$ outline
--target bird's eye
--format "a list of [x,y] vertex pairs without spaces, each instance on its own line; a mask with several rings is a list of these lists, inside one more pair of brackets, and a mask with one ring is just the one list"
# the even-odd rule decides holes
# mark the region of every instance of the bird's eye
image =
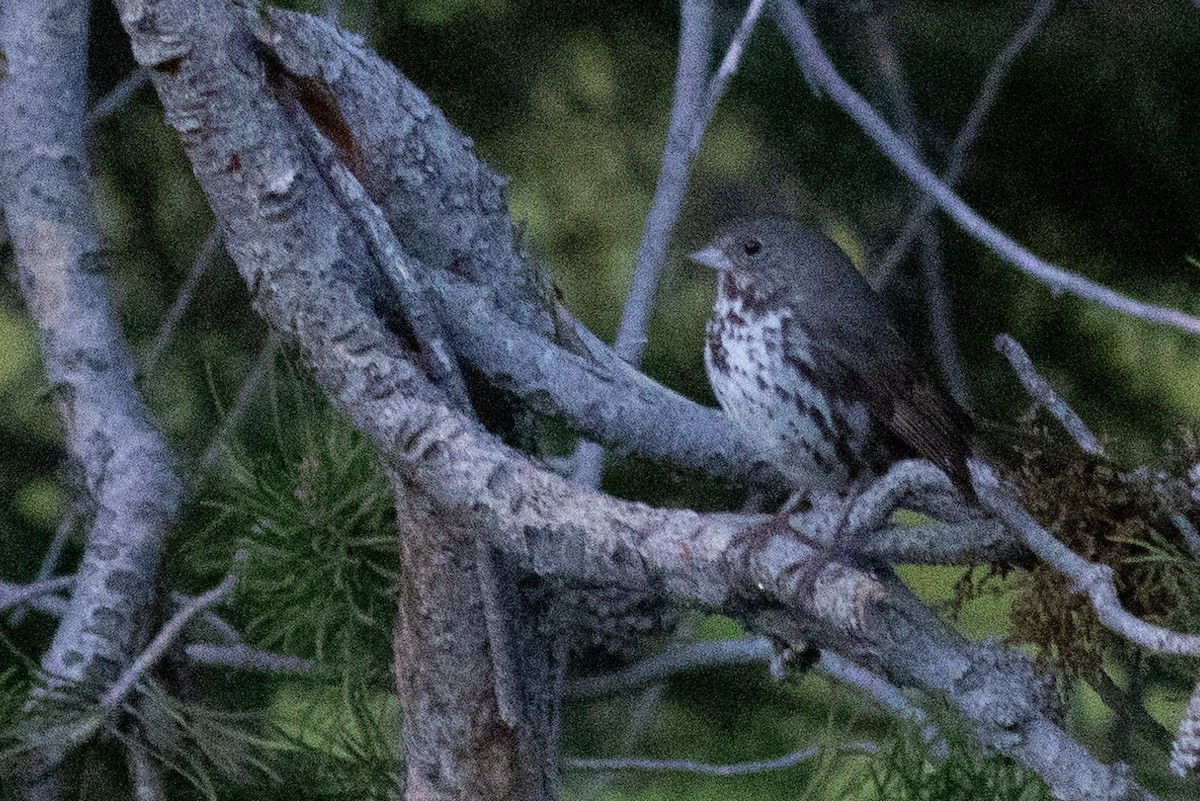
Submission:
[[743,244],[743,249],[746,254],[751,256],[755,255],[761,251],[762,245],[760,241],[756,239],[748,239]]

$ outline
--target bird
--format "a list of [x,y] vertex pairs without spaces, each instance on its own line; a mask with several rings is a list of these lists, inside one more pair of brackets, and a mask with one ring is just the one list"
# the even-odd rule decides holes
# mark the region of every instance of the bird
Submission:
[[903,458],[925,458],[942,470],[969,504],[979,503],[968,468],[974,437],[971,418],[937,382],[893,322],[886,306],[846,255],[829,238],[788,218],[753,216],[723,225],[710,243],[687,258],[717,272],[717,294],[706,330],[704,357],[707,375],[718,402],[752,449],[802,494],[820,490],[853,496],[869,481]]

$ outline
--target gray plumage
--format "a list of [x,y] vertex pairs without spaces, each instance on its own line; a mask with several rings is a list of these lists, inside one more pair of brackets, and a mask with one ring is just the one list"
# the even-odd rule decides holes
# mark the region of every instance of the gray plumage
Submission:
[[942,469],[971,503],[976,500],[967,465],[972,435],[969,417],[938,385],[890,320],[886,307],[845,255],[828,238],[783,218],[752,218],[723,226],[711,244],[690,258],[717,270],[718,290],[704,353],[709,380],[723,409],[740,426],[745,437],[799,486],[841,489],[865,473],[876,475],[901,458],[924,457]]

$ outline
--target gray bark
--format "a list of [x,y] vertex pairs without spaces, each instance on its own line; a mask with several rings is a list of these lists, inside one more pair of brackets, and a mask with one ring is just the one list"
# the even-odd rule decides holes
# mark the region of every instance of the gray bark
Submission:
[[[53,684],[70,682],[95,693],[115,679],[136,654],[154,595],[154,575],[165,537],[177,511],[181,489],[172,458],[154,419],[134,385],[134,364],[118,325],[106,261],[95,224],[84,142],[88,3],[83,0],[32,0],[4,4],[0,40],[8,70],[0,84],[0,190],[16,256],[21,291],[37,325],[47,379],[60,412],[67,452],[80,465],[85,489],[94,505],[75,589],[41,665]],[[53,783],[53,770],[64,754],[64,741],[45,737],[30,769]]]
[[[473,420],[453,410],[379,312],[394,298],[348,214],[323,180],[279,98],[294,94],[334,143],[396,229],[420,232],[397,236],[424,269],[421,279],[443,293],[463,281],[529,336],[548,337],[555,324],[540,280],[517,251],[483,249],[497,258],[473,260],[478,237],[498,235],[496,227],[468,225],[464,234],[445,220],[497,213],[503,202],[494,182],[482,181],[464,142],[417,91],[397,77],[345,86],[339,83],[361,63],[389,73],[357,44],[310,17],[271,11],[266,22],[218,0],[145,2],[118,2],[138,60],[150,68],[169,121],[178,131],[259,313],[298,341],[329,397],[375,442],[404,492],[406,572],[445,566],[451,578],[443,593],[466,592],[475,554],[466,544],[483,535],[517,568],[556,582],[621,587],[736,616],[752,628],[783,640],[810,642],[878,672],[896,685],[939,693],[960,709],[981,741],[1036,768],[1060,797],[1094,801],[1151,797],[1120,769],[1102,765],[1058,726],[1051,700],[1026,658],[990,643],[966,643],[887,572],[838,563],[793,537],[754,543],[735,535],[763,517],[649,508],[573,485],[503,445]],[[443,621],[465,666],[438,687],[401,684],[410,726],[408,758],[437,776],[482,777],[474,791],[488,798],[513,785],[522,755],[520,739],[507,732],[491,741],[481,729],[503,719],[505,706],[484,656],[487,625],[478,620]],[[904,463],[862,495],[848,519],[833,501],[792,519],[795,527],[816,539],[829,538],[842,522],[863,537],[885,526],[898,502],[963,522],[946,478],[928,464]],[[368,170],[375,116],[385,119],[406,159]],[[434,752],[451,732],[478,746],[448,755]],[[297,84],[292,51],[307,53],[320,63]],[[447,784],[411,781],[409,797],[438,797]],[[262,62],[252,36],[275,48],[285,74]],[[328,116],[343,91],[361,98],[349,111]],[[445,611],[410,608],[403,620],[440,619]],[[703,447],[714,442],[706,436],[670,431]],[[457,709],[481,712],[477,721],[456,719]],[[416,594],[406,599],[444,603],[447,597]],[[425,652],[412,658],[436,662],[446,656]],[[469,593],[462,596],[468,611],[479,608]],[[643,421],[648,433],[663,423],[656,418]],[[409,200],[391,207],[393,190]],[[419,593],[439,588],[418,579]],[[404,647],[428,646],[407,635]],[[461,357],[472,346],[455,339]],[[470,308],[491,315],[487,302]]]

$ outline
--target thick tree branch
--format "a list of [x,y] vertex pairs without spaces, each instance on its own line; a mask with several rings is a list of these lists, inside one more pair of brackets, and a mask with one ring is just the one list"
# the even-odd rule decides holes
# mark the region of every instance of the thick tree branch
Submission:
[[[321,180],[274,98],[263,90],[267,78],[242,26],[258,24],[216,0],[202,3],[205,26],[189,25],[196,12],[191,2],[129,3],[122,14],[139,61],[150,66],[169,121],[179,130],[202,187],[222,225],[231,254],[253,291],[254,304],[271,323],[295,336],[332,401],[375,442],[404,485],[418,489],[421,503],[447,524],[491,533],[493,544],[518,568],[562,582],[623,586],[738,616],[753,628],[789,641],[806,640],[878,671],[898,685],[921,687],[944,695],[960,709],[982,741],[1034,767],[1063,798],[1111,799],[1151,797],[1122,771],[1102,765],[1063,732],[1044,709],[1050,702],[1026,657],[985,644],[967,644],[895,580],[832,561],[796,539],[777,537],[763,547],[752,547],[735,536],[758,517],[656,509],[603,496],[547,473],[450,408],[392,332],[382,326],[370,303],[369,257],[354,225]],[[903,498],[923,508],[951,510],[956,502],[945,476],[895,480],[864,498],[846,523],[854,532],[887,524],[882,500]],[[830,537],[843,521],[840,505],[821,504],[792,522],[814,539]],[[278,45],[296,32],[324,27],[321,22],[277,11],[264,37]],[[414,203],[429,227],[442,226],[436,202]],[[435,115],[425,104],[423,118],[406,120],[408,134]],[[344,63],[345,54],[338,45],[324,52],[326,61]],[[392,111],[399,91],[380,103],[380,117]]]
[[[564,314],[550,315],[546,279],[514,237],[501,190],[507,180],[493,173],[471,153],[470,140],[454,129],[413,84],[354,37],[335,30],[311,17],[290,17],[266,41],[295,84],[304,88],[311,108],[319,97],[325,118],[340,121],[329,125],[348,165],[391,222],[401,245],[426,268],[423,279],[444,304],[442,316],[457,354],[489,379],[544,413],[563,416],[585,436],[624,452],[669,460],[678,465],[728,479],[745,479],[755,461],[728,420],[718,411],[701,407],[662,387],[630,367],[608,347]],[[559,338],[581,345],[585,355],[557,346]],[[555,327],[570,329],[559,337]]]
[[[84,141],[88,4],[79,0],[39,0],[5,5],[0,40],[8,71],[0,86],[0,178],[6,219],[13,238],[22,293],[37,324],[45,370],[62,415],[67,452],[81,465],[86,490],[95,500],[95,511],[70,604],[41,663],[45,673],[61,682],[75,682],[94,691],[105,687],[132,659],[154,595],[156,567],[168,529],[176,515],[181,490],[171,455],[134,383],[134,364],[119,327],[93,212]],[[48,746],[44,755],[47,766],[55,766],[64,752]]]

